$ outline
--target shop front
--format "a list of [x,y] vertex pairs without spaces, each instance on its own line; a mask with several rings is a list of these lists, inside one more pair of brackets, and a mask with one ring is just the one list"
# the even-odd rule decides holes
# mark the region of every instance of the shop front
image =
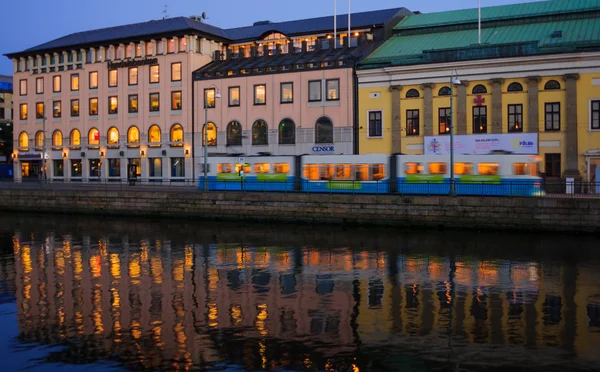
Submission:
[[42,163],[42,157],[40,153],[18,153],[18,160],[20,164],[21,172],[21,177],[24,179],[38,179],[41,177]]

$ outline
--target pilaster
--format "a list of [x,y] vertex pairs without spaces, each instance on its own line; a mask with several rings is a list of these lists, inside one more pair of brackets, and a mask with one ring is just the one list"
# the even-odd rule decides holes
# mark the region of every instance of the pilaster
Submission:
[[563,175],[565,177],[573,177],[577,179],[581,178],[578,166],[578,153],[577,108],[577,80],[579,80],[579,74],[567,74],[562,77],[566,82],[566,98],[567,102],[566,107],[566,169]]
[[492,84],[492,133],[497,134],[502,134],[502,121],[503,117],[502,112],[502,85],[505,79],[499,78],[490,79],[490,83]]
[[389,90],[392,94],[392,98],[391,129],[392,153],[401,153],[401,139],[402,135],[401,116],[401,102],[400,95],[401,85],[389,86]]
[[539,132],[540,123],[539,114],[539,83],[541,80],[541,76],[530,76],[525,79],[528,85],[528,119],[529,123],[527,132],[531,133],[535,133]]
[[422,84],[424,100],[423,125],[423,136],[433,136],[433,97],[432,93],[433,83],[425,83]]

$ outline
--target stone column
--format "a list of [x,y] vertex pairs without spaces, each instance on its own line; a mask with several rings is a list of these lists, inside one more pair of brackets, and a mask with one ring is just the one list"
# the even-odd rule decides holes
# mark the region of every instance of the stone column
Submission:
[[401,85],[394,85],[389,87],[389,91],[392,93],[391,132],[392,150],[392,154],[401,152],[401,138],[402,134],[401,119],[401,107],[400,95]]
[[530,76],[525,79],[528,85],[528,121],[529,123],[527,132],[532,133],[538,133],[540,124],[539,115],[539,83],[541,80],[541,76]]
[[456,129],[455,134],[460,135],[467,135],[467,99],[466,95],[467,93],[468,81],[462,81],[460,85],[457,86],[457,107],[456,111],[457,113],[455,125]]
[[489,80],[492,85],[492,133],[497,134],[502,133],[502,84],[505,79],[499,78]]
[[566,96],[567,100],[566,109],[566,169],[564,173],[564,177],[573,177],[577,180],[581,178],[578,167],[578,150],[577,111],[577,81],[579,78],[579,74],[566,74],[563,78],[566,82]]
[[423,136],[433,136],[433,104],[432,87],[432,83],[423,83],[422,86],[424,92],[423,97],[424,95],[423,130]]

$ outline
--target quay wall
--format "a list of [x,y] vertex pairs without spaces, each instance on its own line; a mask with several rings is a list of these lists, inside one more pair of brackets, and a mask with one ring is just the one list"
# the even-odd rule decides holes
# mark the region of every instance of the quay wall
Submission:
[[546,230],[600,233],[600,199],[556,198],[462,197],[329,194],[225,192],[145,191],[41,190],[8,189],[0,191],[0,211],[48,212],[55,213],[165,217],[239,220],[370,225],[441,227],[468,229]]

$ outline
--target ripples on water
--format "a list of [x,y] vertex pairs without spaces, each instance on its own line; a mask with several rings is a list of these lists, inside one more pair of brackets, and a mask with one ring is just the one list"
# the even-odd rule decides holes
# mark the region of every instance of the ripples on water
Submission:
[[598,238],[539,234],[409,231],[405,230],[320,228],[196,222],[76,219],[57,216],[0,216],[0,324],[7,328],[0,338],[1,355],[23,368],[99,368],[166,370],[207,369],[230,370],[334,370],[339,371],[440,370],[455,371],[515,369],[544,370],[600,370],[600,267]]

